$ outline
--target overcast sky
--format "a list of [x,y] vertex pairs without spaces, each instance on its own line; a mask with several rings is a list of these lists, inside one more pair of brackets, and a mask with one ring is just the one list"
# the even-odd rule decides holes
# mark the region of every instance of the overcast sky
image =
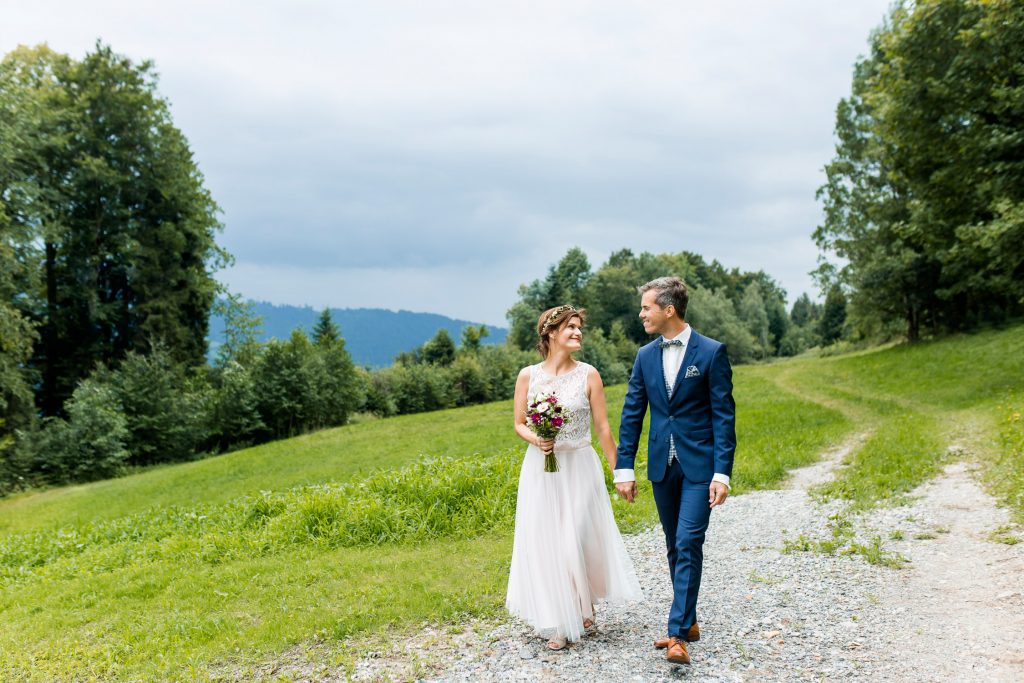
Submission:
[[520,283],[537,279],[573,245],[582,247],[596,269],[617,248],[657,252],[691,250],[730,267],[769,272],[794,298],[805,290],[816,296],[808,271],[816,266],[817,251],[810,237],[822,214],[814,195],[833,150],[834,105],[849,92],[853,64],[887,11],[889,0],[648,1],[464,1],[286,2],[1,0],[0,51],[38,42],[80,58],[99,38],[133,59],[155,60],[161,88],[223,213],[223,243],[237,263],[218,277],[246,297],[281,303],[422,310],[502,325]]

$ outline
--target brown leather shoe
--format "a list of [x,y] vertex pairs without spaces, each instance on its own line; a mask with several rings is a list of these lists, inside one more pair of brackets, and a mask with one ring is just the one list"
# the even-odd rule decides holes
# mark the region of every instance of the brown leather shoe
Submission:
[[690,659],[687,650],[686,643],[682,640],[676,637],[670,637],[666,655],[667,660],[674,663],[685,664],[690,664]]
[[[700,631],[699,624],[695,623],[688,630],[685,636],[684,640],[688,642],[695,642],[700,640]],[[664,649],[668,647],[670,638],[665,636],[654,640],[654,647],[657,649]]]

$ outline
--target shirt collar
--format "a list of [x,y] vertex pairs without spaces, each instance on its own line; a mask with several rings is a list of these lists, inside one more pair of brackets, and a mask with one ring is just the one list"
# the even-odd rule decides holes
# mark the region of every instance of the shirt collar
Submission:
[[688,323],[685,328],[680,334],[673,338],[669,339],[663,336],[666,341],[680,340],[684,345],[687,345],[691,334],[692,328]]

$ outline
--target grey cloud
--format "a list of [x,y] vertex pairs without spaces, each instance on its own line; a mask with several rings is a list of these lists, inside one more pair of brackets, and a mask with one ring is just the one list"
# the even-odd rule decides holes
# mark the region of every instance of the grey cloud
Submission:
[[[334,305],[392,305],[390,295],[363,283],[389,277],[409,285],[421,311],[471,305],[469,292],[486,291],[495,308],[486,320],[501,320],[518,284],[540,276],[569,246],[580,245],[596,265],[615,248],[655,251],[690,249],[730,266],[765,269],[795,294],[808,288],[817,253],[809,237],[821,214],[813,196],[831,152],[834,103],[848,91],[852,64],[890,0],[845,3],[793,0],[771,3],[629,3],[574,0],[542,5],[508,2],[248,3],[243,11],[217,3],[141,4],[129,15],[113,0],[79,3],[41,0],[6,10],[0,49],[47,39],[55,49],[81,54],[99,36],[136,59],[153,58],[162,75],[160,90],[172,101],[175,120],[189,138],[212,193],[224,209],[224,245],[237,256],[238,267],[221,275],[245,294],[271,300]],[[327,291],[338,301],[312,301]]]

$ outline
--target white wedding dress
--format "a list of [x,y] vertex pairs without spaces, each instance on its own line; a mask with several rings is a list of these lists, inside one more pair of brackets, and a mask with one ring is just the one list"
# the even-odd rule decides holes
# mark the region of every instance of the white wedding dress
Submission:
[[599,601],[614,602],[642,599],[642,591],[615,522],[599,457],[591,444],[591,412],[586,390],[589,365],[580,362],[574,370],[559,376],[548,375],[538,364],[530,368],[529,398],[541,391],[553,391],[573,419],[558,433],[555,443],[558,472],[544,472],[544,454],[533,444],[527,448],[519,479],[513,548],[506,603],[507,609],[545,636],[577,641],[582,635],[584,618],[594,619],[592,606]]

